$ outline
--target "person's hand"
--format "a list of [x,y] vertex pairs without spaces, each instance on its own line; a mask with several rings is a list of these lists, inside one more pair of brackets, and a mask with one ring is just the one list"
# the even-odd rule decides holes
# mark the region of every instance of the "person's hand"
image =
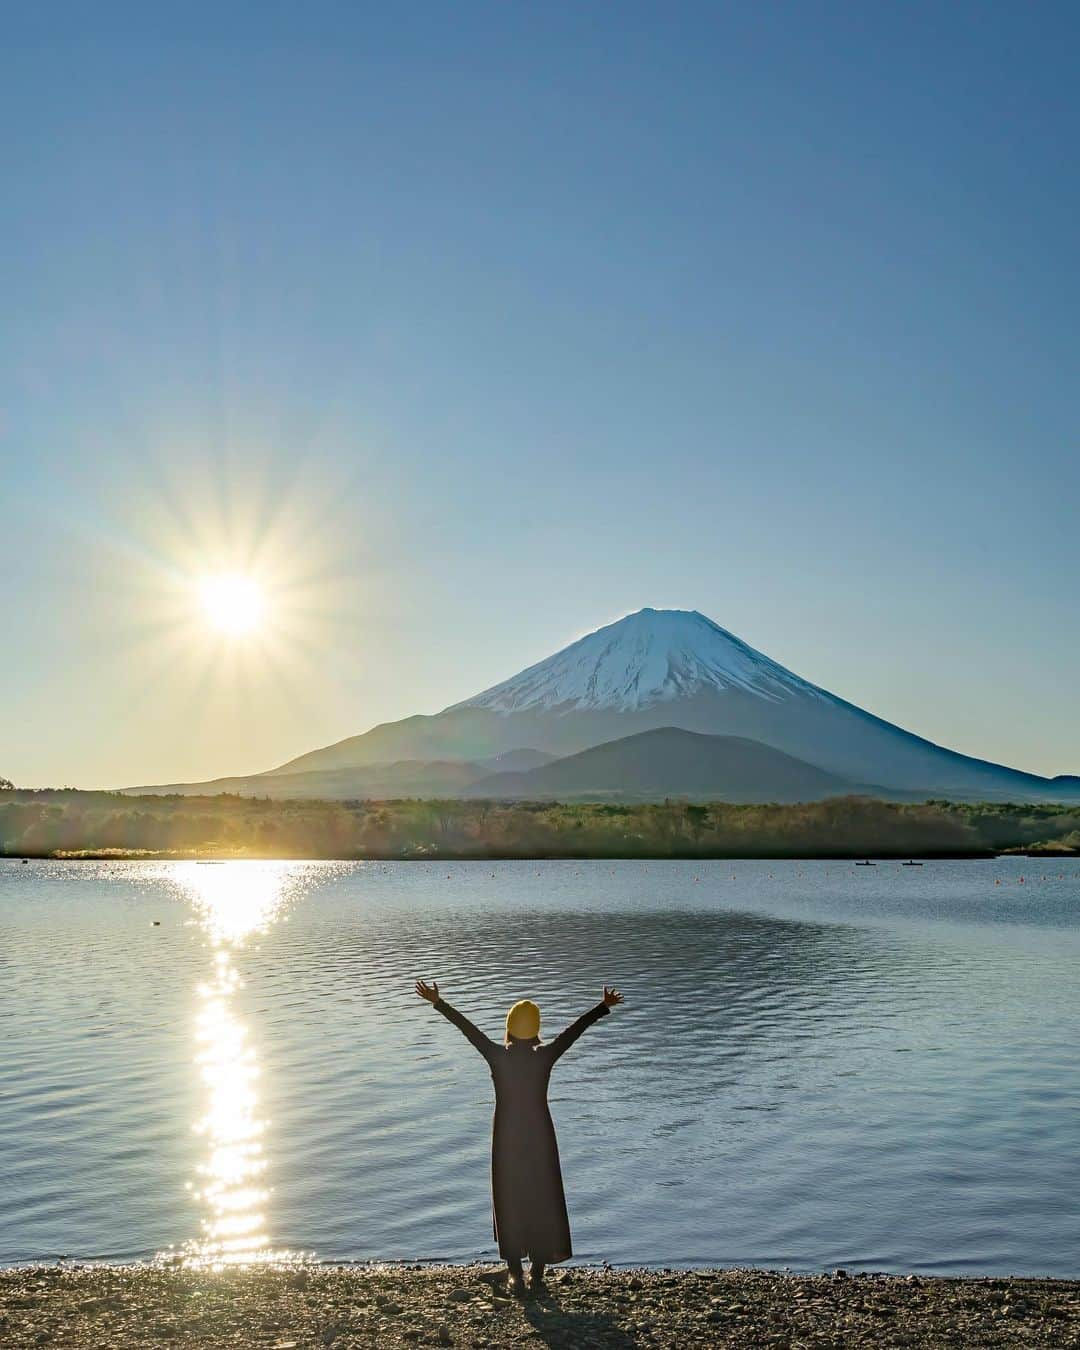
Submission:
[[610,988],[605,985],[604,987],[602,1001],[606,1008],[610,1008],[616,1006],[624,1001],[624,996],[614,988]]
[[438,984],[434,981],[430,984],[425,983],[422,979],[418,979],[415,984],[415,991],[418,996],[434,1004],[440,997]]

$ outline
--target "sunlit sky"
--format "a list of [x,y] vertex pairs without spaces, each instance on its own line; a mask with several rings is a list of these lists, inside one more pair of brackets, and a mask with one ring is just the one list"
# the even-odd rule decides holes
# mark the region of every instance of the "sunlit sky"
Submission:
[[[884,717],[950,746],[1035,771],[1080,772],[1078,577],[1077,176],[1076,7],[1062,4],[507,4],[145,6],[18,6],[6,15],[0,77],[5,203],[0,216],[0,488],[3,524],[0,773],[23,785],[116,786],[258,771],[374,724],[462,700],[600,624],[644,605],[697,608],[800,674]],[[241,633],[210,619],[206,581],[256,578],[259,614]]]

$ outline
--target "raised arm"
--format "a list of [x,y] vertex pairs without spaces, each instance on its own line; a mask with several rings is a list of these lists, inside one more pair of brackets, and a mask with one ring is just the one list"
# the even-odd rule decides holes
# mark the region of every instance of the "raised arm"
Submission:
[[581,1016],[555,1038],[551,1043],[552,1060],[558,1060],[584,1032],[588,1027],[609,1013],[610,1009],[623,1001],[623,996],[617,990],[609,989],[605,984],[602,1000]]
[[493,1042],[483,1033],[463,1014],[440,997],[437,982],[427,983],[417,979],[415,988],[418,995],[431,1003],[435,1009],[460,1030],[489,1063],[496,1048]]

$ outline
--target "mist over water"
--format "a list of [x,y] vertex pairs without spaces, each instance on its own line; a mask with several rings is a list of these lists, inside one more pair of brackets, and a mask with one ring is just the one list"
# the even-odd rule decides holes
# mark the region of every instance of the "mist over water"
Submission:
[[622,987],[628,1002],[586,1035],[556,1069],[550,1096],[562,1153],[576,1259],[637,1263],[722,1263],[1076,1276],[1080,1260],[1073,1199],[1080,1189],[1076,1120],[1080,1094],[1080,863],[1022,860],[860,868],[834,862],[383,864],[269,863],[0,863],[0,1263],[78,1257],[129,1261],[172,1249],[209,1264],[305,1251],[327,1260],[384,1257],[460,1259],[493,1256],[488,1190],[489,1076],[479,1055],[411,992],[414,977],[438,978],[442,993],[494,1036],[513,1000],[534,997],[549,1037],[597,999],[605,979]]

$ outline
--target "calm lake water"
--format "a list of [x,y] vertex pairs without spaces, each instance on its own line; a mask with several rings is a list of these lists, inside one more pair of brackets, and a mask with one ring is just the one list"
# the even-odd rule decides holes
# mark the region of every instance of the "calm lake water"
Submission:
[[622,987],[628,1002],[587,1034],[558,1066],[551,1088],[578,1260],[659,1264],[702,1263],[1080,1276],[1080,863],[1022,860],[863,867],[834,863],[187,864],[0,863],[0,1263],[71,1257],[128,1261],[175,1249],[209,1261],[295,1251],[326,1259],[491,1257],[487,1153],[491,1091],[486,1066],[458,1033],[411,992],[414,977],[439,978],[443,994],[496,1036],[509,1003],[527,995],[541,1003],[548,1036],[596,1001],[605,979]]

